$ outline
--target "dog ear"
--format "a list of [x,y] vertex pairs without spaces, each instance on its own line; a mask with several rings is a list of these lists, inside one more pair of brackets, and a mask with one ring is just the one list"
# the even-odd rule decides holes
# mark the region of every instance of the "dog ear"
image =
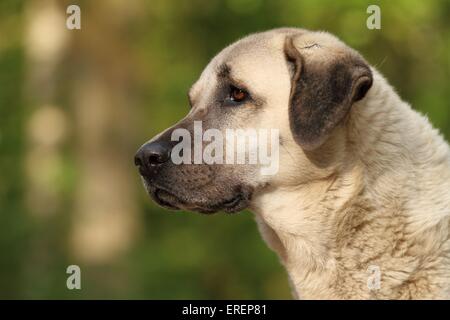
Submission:
[[338,126],[349,112],[353,103],[363,98],[372,85],[372,74],[370,69],[363,59],[356,54],[350,53],[344,57],[331,62],[321,63],[306,61],[294,45],[292,37],[287,37],[284,49],[287,60],[293,65],[293,71],[289,107],[289,115],[290,127],[296,142],[305,150],[311,150],[315,149],[324,143],[330,135],[333,129]]

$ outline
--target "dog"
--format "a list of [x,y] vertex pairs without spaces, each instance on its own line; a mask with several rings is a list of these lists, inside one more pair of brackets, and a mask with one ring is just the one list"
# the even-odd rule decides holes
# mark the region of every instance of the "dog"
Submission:
[[[142,146],[135,155],[135,161],[147,191],[158,204],[169,209],[181,209],[206,213],[221,211],[231,213],[247,209],[253,212],[263,239],[276,252],[287,272],[294,299],[450,299],[450,147],[428,120],[405,103],[377,70],[369,65],[360,54],[329,33],[293,28],[283,28],[250,35],[227,47],[211,60],[189,91],[190,111],[186,117]],[[196,164],[174,164],[170,159],[175,143],[170,135],[179,128],[192,132],[195,121],[201,121],[204,128],[214,128],[222,132],[227,128],[277,128],[279,132],[279,169],[275,175],[261,175],[260,165]]]

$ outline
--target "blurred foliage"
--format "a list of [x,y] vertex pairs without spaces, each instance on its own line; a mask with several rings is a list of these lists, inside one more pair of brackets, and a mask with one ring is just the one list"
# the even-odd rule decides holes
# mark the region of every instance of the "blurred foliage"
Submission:
[[[30,113],[35,106],[24,87],[29,66],[24,52],[25,8],[30,1],[1,0],[0,8],[0,298],[231,298],[290,298],[287,278],[276,257],[262,241],[251,214],[247,212],[230,216],[221,214],[208,216],[186,213],[169,214],[149,201],[134,171],[136,190],[133,201],[139,205],[138,223],[141,227],[131,247],[123,254],[108,263],[88,266],[73,257],[67,237],[72,222],[73,194],[78,187],[76,154],[77,138],[69,139],[62,149],[61,172],[56,188],[62,188],[64,199],[56,214],[46,217],[33,216],[26,204],[27,180],[24,159],[29,144],[26,133]],[[118,37],[127,49],[134,80],[130,90],[134,102],[127,107],[133,115],[135,131],[127,138],[131,171],[133,152],[140,144],[178,120],[188,111],[186,92],[210,59],[227,44],[247,34],[276,27],[289,26],[330,31],[359,51],[386,76],[402,97],[416,109],[428,115],[432,123],[449,139],[450,135],[450,89],[448,83],[450,72],[450,0],[359,1],[303,0],[284,1],[268,0],[196,0],[188,1],[138,0],[124,2],[136,7],[133,18],[128,20],[121,30],[112,29],[110,35],[98,34],[95,38],[100,49],[110,37]],[[73,112],[70,101],[73,67],[70,62],[77,54],[76,46],[59,68],[58,93],[55,99],[71,120]],[[73,32],[96,32],[88,18],[90,13],[116,2],[70,1],[80,5],[82,12],[82,30]],[[66,266],[77,263],[82,268],[82,291],[66,290]],[[366,29],[367,8],[371,3],[381,6],[381,30]],[[121,20],[121,15],[105,14],[104,20]],[[62,1],[61,10],[65,11],[68,2]]]

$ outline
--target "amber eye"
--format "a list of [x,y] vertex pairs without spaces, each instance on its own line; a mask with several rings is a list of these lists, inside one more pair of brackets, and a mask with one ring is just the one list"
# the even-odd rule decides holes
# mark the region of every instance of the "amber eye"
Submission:
[[230,92],[230,99],[235,102],[239,102],[243,101],[247,97],[247,93],[243,90],[236,87],[232,86]]

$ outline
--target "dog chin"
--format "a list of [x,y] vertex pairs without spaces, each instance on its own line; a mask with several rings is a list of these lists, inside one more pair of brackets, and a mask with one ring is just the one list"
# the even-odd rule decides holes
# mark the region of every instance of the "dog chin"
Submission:
[[244,192],[236,192],[233,196],[215,202],[211,201],[205,202],[195,201],[195,199],[190,199],[186,201],[168,190],[151,186],[146,183],[147,190],[152,199],[161,206],[170,210],[183,210],[196,212],[204,214],[212,214],[221,211],[228,213],[236,213],[247,208],[249,204],[251,194]]
[[182,204],[179,198],[178,198],[174,195],[162,189],[156,189],[152,192],[150,192],[150,194],[154,201],[158,203],[161,206],[168,209],[173,210],[180,210],[181,208],[181,204]]

